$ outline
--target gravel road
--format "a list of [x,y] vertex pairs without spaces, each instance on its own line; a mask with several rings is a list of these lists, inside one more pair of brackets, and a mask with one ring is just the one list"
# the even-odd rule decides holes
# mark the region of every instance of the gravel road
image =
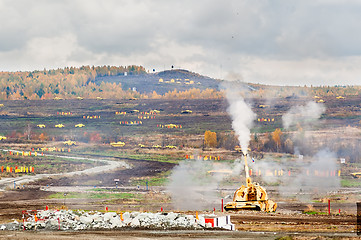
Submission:
[[[5,178],[0,179],[0,191],[4,191],[7,188],[13,188],[19,185],[21,185],[38,180],[43,178],[55,176],[65,176],[67,177],[75,175],[86,174],[94,174],[98,173],[105,172],[119,168],[125,168],[129,169],[131,165],[129,165],[123,161],[115,161],[104,159],[99,159],[83,157],[71,156],[58,155],[50,154],[44,154],[44,157],[48,156],[51,157],[57,157],[65,159],[70,159],[87,160],[97,162],[102,162],[106,164],[83,170],[70,172],[66,173],[48,174],[25,175],[17,177]],[[2,151],[21,152],[13,149],[0,149]]]

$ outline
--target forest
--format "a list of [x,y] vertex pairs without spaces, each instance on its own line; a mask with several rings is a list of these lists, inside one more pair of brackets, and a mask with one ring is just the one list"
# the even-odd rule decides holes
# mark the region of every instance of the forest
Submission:
[[[149,74],[143,66],[130,65],[128,66],[98,66],[66,67],[61,69],[24,72],[20,71],[16,72],[0,72],[0,100],[35,100],[59,98],[66,99],[72,99],[78,97],[89,99],[101,98],[124,99],[132,99],[136,98],[147,99],[149,98],[154,99],[198,99],[221,98],[225,95],[222,90],[212,89],[208,89],[202,90],[196,87],[190,86],[188,90],[180,91],[169,85],[169,91],[163,94],[157,93],[156,89],[149,93],[140,93],[133,89],[123,89],[120,82],[115,83],[103,82],[96,84],[95,80],[97,77],[127,75],[139,76],[141,78]],[[357,95],[361,94],[361,86],[321,86],[317,87],[299,86],[272,86],[257,84],[247,84],[251,90],[251,96],[259,98],[301,96],[342,96]]]

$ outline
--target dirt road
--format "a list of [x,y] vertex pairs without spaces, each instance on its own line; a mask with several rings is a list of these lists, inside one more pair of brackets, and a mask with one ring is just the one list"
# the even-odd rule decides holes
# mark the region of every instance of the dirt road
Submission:
[[[115,161],[103,159],[99,159],[83,157],[71,156],[60,155],[48,154],[44,154],[44,157],[57,157],[65,159],[69,159],[95,161],[104,163],[104,165],[98,166],[91,168],[83,170],[70,172],[66,173],[50,174],[46,174],[26,175],[10,178],[4,178],[0,179],[0,190],[4,190],[7,188],[16,188],[16,186],[23,185],[27,183],[32,182],[45,178],[59,176],[70,177],[75,175],[90,174],[95,174],[105,172],[116,169],[120,168],[125,169],[130,168],[130,165],[123,161]],[[2,151],[21,152],[13,149],[0,149]]]

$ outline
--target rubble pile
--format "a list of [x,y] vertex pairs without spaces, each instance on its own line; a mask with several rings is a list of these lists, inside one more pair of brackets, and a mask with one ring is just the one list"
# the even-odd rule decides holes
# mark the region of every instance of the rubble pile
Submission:
[[[127,212],[120,214],[113,212],[91,212],[67,210],[38,210],[40,211],[25,214],[24,217],[23,222],[18,223],[18,230],[76,230],[105,229],[133,228],[156,229],[203,229],[212,227],[210,224],[205,222],[204,216],[200,215],[197,220],[196,216],[170,212],[168,213],[158,212],[160,213],[138,212]],[[5,230],[14,230],[14,223],[7,225],[1,225],[0,229]]]

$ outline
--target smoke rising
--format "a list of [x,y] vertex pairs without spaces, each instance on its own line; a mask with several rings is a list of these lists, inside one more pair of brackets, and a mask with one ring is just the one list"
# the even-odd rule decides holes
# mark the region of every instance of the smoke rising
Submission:
[[[311,158],[311,162],[301,167],[301,171],[292,178],[292,180],[287,182],[287,185],[283,185],[280,190],[280,193],[299,194],[299,198],[309,198],[301,194],[307,193],[313,196],[321,195],[333,191],[340,189],[340,179],[338,176],[338,170],[337,159],[336,154],[332,152],[327,149],[321,149],[315,156]],[[298,165],[303,164],[299,162]]]
[[276,162],[270,158],[266,158],[255,163],[249,163],[250,167],[255,175],[258,174],[265,183],[274,185],[275,184],[279,185],[279,190],[280,194],[286,197],[295,196],[300,200],[310,200],[310,198],[320,196],[327,193],[338,190],[340,187],[340,179],[338,176],[339,167],[337,161],[337,157],[335,153],[326,148],[319,151],[312,157],[301,157],[295,160],[284,159],[280,162]]
[[282,119],[284,128],[289,128],[299,123],[303,125],[314,122],[315,121],[320,118],[323,113],[324,113],[326,109],[324,105],[319,103],[316,103],[312,101],[311,101],[306,104],[307,105],[301,106],[296,106],[291,108],[287,113],[283,115]]
[[[300,132],[294,136],[295,148],[295,155],[299,154],[300,150],[304,154],[311,155],[312,157],[306,159],[300,158],[293,163],[295,168],[300,170],[297,172],[292,172],[292,177],[284,175],[282,180],[282,184],[279,191],[284,195],[291,195],[296,194],[300,200],[307,200],[310,196],[321,195],[328,192],[338,190],[340,186],[340,179],[338,176],[338,170],[337,157],[335,153],[326,148],[319,150],[314,154],[313,150],[318,147],[314,144],[312,145],[307,132]],[[312,124],[316,123],[321,116],[326,110],[324,104],[311,101],[302,106],[293,106],[282,118],[284,128],[290,128],[298,124],[304,128]]]
[[216,163],[199,159],[196,157],[197,160],[187,160],[183,161],[173,169],[169,182],[166,187],[167,192],[171,195],[173,206],[175,209],[182,210],[192,210],[211,209],[218,206],[214,204],[219,204],[220,197],[216,191],[221,183],[228,174],[217,173],[211,174],[207,172],[211,170],[220,171],[228,171],[233,176],[239,176],[243,166],[240,162],[240,160],[236,160],[233,164],[227,163]]
[[[244,168],[244,164],[240,159],[236,159],[233,164],[221,163],[216,163],[200,160],[191,160],[183,161],[173,169],[167,189],[171,196],[176,208],[184,210],[196,210],[208,208],[218,201],[220,197],[218,196],[216,190],[227,174],[218,173],[212,174],[207,172],[211,170],[219,170],[226,171],[233,176],[240,176]],[[246,154],[250,139],[250,130],[256,116],[249,105],[245,101],[241,93],[247,91],[246,87],[242,87],[239,83],[233,82],[232,85],[224,85],[226,92],[226,97],[229,104],[228,111],[232,119],[232,126],[236,134],[243,153]]]
[[250,130],[253,124],[254,119],[256,118],[256,114],[252,111],[251,107],[247,104],[237,88],[233,87],[233,88],[228,87],[226,90],[226,97],[228,101],[229,105],[228,109],[227,109],[232,119],[232,127],[236,133],[237,137],[238,137],[239,143],[243,153],[246,154],[250,139]]

